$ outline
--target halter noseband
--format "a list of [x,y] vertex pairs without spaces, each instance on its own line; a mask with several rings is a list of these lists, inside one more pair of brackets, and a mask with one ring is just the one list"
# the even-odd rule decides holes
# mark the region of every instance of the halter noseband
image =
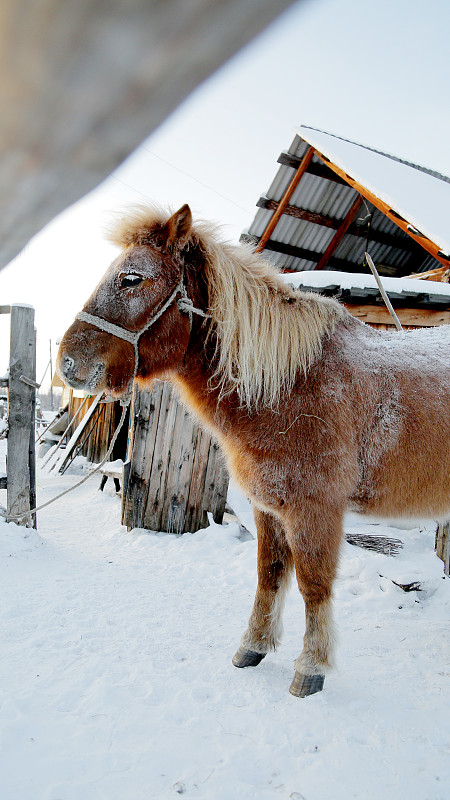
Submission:
[[116,324],[97,316],[83,311],[76,314],[75,319],[92,325],[102,331],[109,333],[130,343],[134,349],[134,370],[127,387],[123,404],[128,404],[131,397],[131,388],[137,373],[139,362],[139,355],[138,351],[140,338],[152,325],[156,323],[170,306],[176,298],[177,294],[181,295],[177,302],[178,309],[183,313],[187,313],[189,317],[190,327],[192,331],[192,317],[194,313],[207,319],[208,315],[200,309],[194,307],[192,301],[188,296],[184,282],[184,276],[182,276],[179,282],[171,294],[159,309],[141,329],[135,332],[130,331]]

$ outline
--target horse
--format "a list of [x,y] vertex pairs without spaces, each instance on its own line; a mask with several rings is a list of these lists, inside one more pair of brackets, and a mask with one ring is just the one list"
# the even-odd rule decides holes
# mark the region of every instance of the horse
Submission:
[[230,473],[253,504],[258,542],[256,594],[247,629],[231,662],[238,668],[254,667],[281,642],[283,603],[293,570],[304,602],[306,620],[302,651],[296,661],[290,693],[303,697],[322,690],[326,673],[333,664],[334,638],[332,592],[343,533],[343,514],[348,508],[370,516],[447,518],[450,510],[450,326],[397,333],[376,331],[352,316],[336,299],[292,290],[269,262],[246,246],[224,242],[214,225],[194,221],[188,204],[173,213],[149,205],[132,208],[116,219],[108,235],[121,251],[61,341],[57,369],[62,379],[73,388],[120,397],[129,395],[134,378],[145,388],[156,378],[172,381],[184,402],[217,439],[225,455]]

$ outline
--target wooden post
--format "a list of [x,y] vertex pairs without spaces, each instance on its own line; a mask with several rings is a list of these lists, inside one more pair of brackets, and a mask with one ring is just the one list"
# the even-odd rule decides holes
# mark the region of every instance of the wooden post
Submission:
[[[29,524],[29,512],[32,507],[32,488],[30,478],[31,466],[34,477],[34,450],[31,446],[31,430],[34,438],[34,417],[33,400],[36,389],[22,378],[35,383],[36,374],[35,365],[35,348],[34,309],[28,305],[11,305],[10,359],[9,376],[8,409],[9,428],[8,437],[7,517],[24,513],[20,524]],[[33,518],[33,526],[36,527],[36,520]]]
[[444,572],[446,575],[450,575],[450,522],[445,523],[438,523],[436,534],[436,554],[444,561]]
[[178,401],[175,393],[169,383],[155,381],[151,393],[135,387],[131,417],[131,446],[129,475],[124,484],[122,514],[122,521],[128,528],[141,527],[152,530],[180,533],[193,532],[207,525],[207,512],[211,512],[216,522],[221,522],[225,507],[228,484],[228,476],[223,457],[217,444],[208,433],[197,424],[186,409]]
[[[29,434],[29,465],[30,487],[30,508],[36,508],[37,503],[36,480],[36,427],[35,423],[36,419],[36,389],[32,389],[31,400],[31,422]],[[36,375],[36,329],[34,329],[33,346],[33,356],[32,375],[31,380],[35,381]],[[36,511],[31,515],[32,527],[36,529],[37,525]]]

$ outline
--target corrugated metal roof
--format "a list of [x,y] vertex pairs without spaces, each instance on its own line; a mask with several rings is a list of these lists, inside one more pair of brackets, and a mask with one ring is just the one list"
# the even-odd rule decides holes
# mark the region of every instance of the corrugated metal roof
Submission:
[[[340,224],[344,221],[358,195],[357,191],[334,174],[318,156],[314,155],[309,166],[288,201],[288,207],[279,220],[264,249],[266,254],[279,269],[287,271],[301,271],[314,269],[332,241]],[[326,268],[355,272],[368,271],[363,265],[364,253],[367,247],[381,274],[400,277],[441,267],[441,263],[432,256],[406,233],[391,219],[363,198],[362,205],[350,227],[333,251]],[[280,202],[295,173],[299,163],[309,147],[309,142],[297,133],[288,149],[279,158],[280,165],[266,194],[260,198],[260,204],[273,206],[258,208],[252,224],[242,237],[258,243],[274,213],[274,205]],[[419,170],[415,165],[407,165]],[[446,176],[436,176],[440,180]]]

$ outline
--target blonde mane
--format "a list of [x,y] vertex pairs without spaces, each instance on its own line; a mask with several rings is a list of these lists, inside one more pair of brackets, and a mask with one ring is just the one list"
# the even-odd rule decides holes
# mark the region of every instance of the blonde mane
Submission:
[[[220,241],[217,227],[205,222],[198,222],[193,225],[187,246],[200,248],[204,259],[209,301],[209,313],[212,319],[212,330],[215,334],[217,366],[213,378],[223,397],[236,389],[242,405],[251,409],[259,406],[276,407],[284,394],[291,391],[299,371],[305,374],[320,355],[324,338],[331,334],[337,321],[346,315],[345,310],[334,301],[314,294],[295,291],[288,286],[269,262],[253,253],[247,245],[234,245]],[[110,231],[111,240],[123,248],[150,242],[169,217],[159,210],[148,206],[135,208]]]

